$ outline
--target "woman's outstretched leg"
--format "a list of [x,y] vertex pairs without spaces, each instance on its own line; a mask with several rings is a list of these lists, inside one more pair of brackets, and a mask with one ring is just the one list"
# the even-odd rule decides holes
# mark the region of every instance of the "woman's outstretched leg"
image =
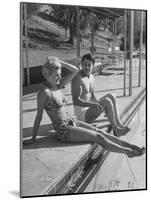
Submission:
[[109,151],[119,153],[127,154],[129,157],[140,156],[140,151],[139,153],[136,149],[124,147],[109,140],[102,134],[95,131],[80,127],[75,127],[71,126],[69,127],[70,133],[70,135],[68,141],[71,142],[83,142],[96,143],[100,144],[103,148]]
[[102,134],[102,135],[112,142],[127,148],[132,148],[142,152],[142,148],[138,147],[137,145],[131,144],[116,137],[107,133],[106,132],[99,129],[89,124],[84,122],[78,121],[77,125],[81,127],[95,131]]
[[124,147],[129,148],[135,149],[141,152],[142,152],[142,148],[138,147],[138,146],[125,141],[120,139],[119,138],[109,134],[105,132],[98,129],[95,130],[100,133],[104,136],[109,140],[112,142],[113,142]]

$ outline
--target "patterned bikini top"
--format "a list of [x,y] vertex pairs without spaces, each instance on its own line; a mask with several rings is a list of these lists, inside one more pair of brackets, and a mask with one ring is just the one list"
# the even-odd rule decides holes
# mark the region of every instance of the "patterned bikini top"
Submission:
[[49,96],[47,101],[45,107],[46,110],[50,110],[53,111],[57,110],[67,103],[67,98],[66,100],[65,95],[62,100],[62,101],[58,99],[54,98],[52,91],[50,91],[51,95],[51,99]]

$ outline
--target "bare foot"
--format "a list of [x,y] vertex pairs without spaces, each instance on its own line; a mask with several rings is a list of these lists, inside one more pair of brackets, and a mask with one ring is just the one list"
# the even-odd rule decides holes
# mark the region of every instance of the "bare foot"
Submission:
[[137,157],[143,155],[145,152],[145,148],[143,147],[138,150],[134,149],[129,150],[131,151],[127,153],[127,156],[130,158]]
[[136,145],[131,144],[131,148],[136,150],[140,152],[145,152],[145,147],[140,147]]
[[126,135],[130,130],[130,128],[129,127],[126,127],[122,128],[115,132],[114,130],[114,135],[117,136],[117,137]]
[[145,147],[141,147],[141,149],[142,155],[146,153],[146,148]]

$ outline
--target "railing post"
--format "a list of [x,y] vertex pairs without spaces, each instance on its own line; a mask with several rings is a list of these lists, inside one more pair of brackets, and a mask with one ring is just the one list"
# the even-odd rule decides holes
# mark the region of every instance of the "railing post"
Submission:
[[124,77],[123,82],[124,88],[123,86],[124,91],[123,89],[123,95],[126,96],[126,65],[127,61],[126,63],[127,55],[127,10],[125,10],[124,17]]
[[138,80],[138,87],[142,86],[141,85],[141,74],[142,60],[142,47],[143,33],[143,11],[141,11],[141,20],[140,35],[140,42],[139,57],[139,65]]
[[26,3],[22,4],[24,5],[24,18],[25,32],[25,38],[26,52],[26,60],[27,74],[27,85],[31,84],[30,83],[30,79],[29,66],[29,62],[28,47],[28,30],[27,15],[27,7]]
[[80,11],[78,6],[76,7],[77,17],[77,58],[80,58],[80,28],[79,19]]
[[20,73],[23,86],[25,84],[24,69],[24,59],[23,44],[23,30],[24,22],[23,11],[24,13],[23,7],[23,3],[20,3],[20,17],[21,15],[20,24],[21,29],[20,38],[20,60],[21,70],[19,71],[22,73]]
[[130,12],[130,58],[129,73],[129,96],[133,95],[132,94],[132,76],[133,62],[133,47],[134,33],[134,12],[132,9]]
[[94,21],[94,14],[92,10],[90,19],[91,21],[90,20],[91,28],[91,54],[94,55],[94,29],[93,25]]

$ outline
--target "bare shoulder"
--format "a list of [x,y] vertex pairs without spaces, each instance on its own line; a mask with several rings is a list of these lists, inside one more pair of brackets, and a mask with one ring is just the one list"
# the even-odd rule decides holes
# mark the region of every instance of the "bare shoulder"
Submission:
[[48,92],[48,88],[43,88],[38,92],[37,96],[37,100],[41,100],[46,99]]

